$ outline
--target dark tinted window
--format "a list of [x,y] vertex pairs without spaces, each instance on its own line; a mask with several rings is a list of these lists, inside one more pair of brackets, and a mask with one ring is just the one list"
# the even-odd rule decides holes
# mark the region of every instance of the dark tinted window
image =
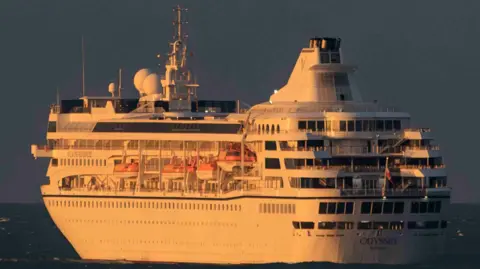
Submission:
[[327,212],[327,203],[320,203],[319,208],[319,214],[326,214]]
[[419,213],[426,213],[427,211],[427,203],[425,202],[421,202],[420,204],[420,208]]
[[436,201],[435,204],[435,211],[433,212],[438,213],[442,212],[441,211],[441,207],[442,205],[441,201]]
[[340,202],[337,204],[336,213],[337,214],[344,214],[345,210],[345,204],[344,202]]
[[335,229],[336,227],[336,222],[319,222],[318,225],[318,229]]
[[392,120],[385,120],[385,131],[392,131],[393,129],[393,124]]
[[353,120],[349,120],[347,123],[347,130],[351,132],[352,131],[354,131],[354,122]]
[[339,122],[340,130],[340,131],[344,132],[347,131],[347,126],[346,121],[342,120]]
[[371,202],[362,202],[361,209],[361,214],[370,214],[371,206]]
[[325,126],[324,121],[317,121],[317,130],[319,131],[323,131],[325,130]]
[[412,202],[411,205],[411,211],[409,212],[414,213],[418,213],[419,211],[419,203],[417,202]]
[[434,213],[435,211],[435,202],[428,202],[428,213]]
[[293,221],[292,224],[295,229],[300,229],[300,223],[295,221]]
[[328,204],[327,213],[330,214],[335,214],[336,210],[336,203],[334,202],[329,202]]
[[362,121],[360,120],[356,120],[355,123],[355,131],[359,132],[362,131]]
[[385,202],[383,208],[383,214],[392,214],[393,212],[393,202]]
[[301,222],[300,225],[301,229],[314,229],[314,222]]
[[393,123],[393,129],[396,130],[401,130],[401,121],[399,120],[394,120]]
[[372,214],[381,214],[382,212],[382,207],[383,203],[381,202],[374,202],[372,208]]
[[265,168],[268,169],[280,169],[280,162],[278,158],[265,158]]
[[384,131],[384,121],[382,120],[376,120],[376,131]]
[[347,202],[346,205],[346,209],[345,213],[348,214],[353,214],[354,207],[354,203],[352,202]]
[[265,150],[269,150],[276,151],[277,149],[276,145],[276,141],[265,141]]
[[307,122],[305,121],[299,121],[298,124],[298,129],[301,130],[305,130],[307,126]]
[[394,213],[397,214],[403,214],[404,212],[404,202],[395,202],[394,205]]
[[389,229],[389,222],[373,222],[373,229]]
[[373,225],[372,222],[368,221],[362,221],[357,224],[357,227],[359,230],[372,229]]

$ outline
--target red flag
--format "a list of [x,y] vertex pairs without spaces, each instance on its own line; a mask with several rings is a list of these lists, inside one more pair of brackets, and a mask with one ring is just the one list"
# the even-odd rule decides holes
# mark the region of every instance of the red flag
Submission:
[[386,180],[387,178],[390,182],[394,183],[392,181],[390,170],[389,171],[388,166],[385,171],[385,174]]

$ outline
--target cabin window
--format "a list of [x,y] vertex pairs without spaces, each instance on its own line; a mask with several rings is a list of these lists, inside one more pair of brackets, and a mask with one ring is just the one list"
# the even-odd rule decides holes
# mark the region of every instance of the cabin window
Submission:
[[383,206],[383,214],[392,214],[393,212],[393,204],[394,206],[393,202],[385,202]]
[[352,229],[353,227],[353,222],[337,222],[337,229],[340,230]]
[[299,121],[298,124],[298,128],[299,130],[303,130],[307,129],[307,122],[305,121]]
[[404,212],[404,202],[395,202],[394,207],[394,214],[403,214]]
[[317,131],[325,131],[325,124],[323,120],[321,121],[317,121]]
[[355,131],[354,126],[354,121],[352,120],[348,120],[347,123],[347,131],[351,132]]
[[318,222],[318,229],[329,230],[337,229],[336,228],[336,222]]
[[342,120],[339,122],[339,127],[341,132],[346,132],[347,130],[347,126],[346,121]]
[[58,159],[54,158],[52,158],[51,161],[52,166],[54,167],[58,166]]
[[265,168],[268,169],[280,169],[280,162],[278,158],[265,158]]
[[314,229],[314,222],[300,222],[300,228],[303,229]]
[[381,214],[382,212],[383,203],[381,202],[373,202],[372,209],[372,214]]
[[330,63],[330,56],[328,52],[324,53],[321,53],[320,56],[320,61],[322,64],[329,63]]
[[276,141],[265,141],[265,150],[275,151],[277,150]]
[[362,121],[360,120],[356,120],[355,123],[355,131],[357,132],[361,132],[362,130]]
[[365,230],[372,229],[373,225],[372,222],[368,221],[362,221],[357,224],[357,229],[361,230]]
[[370,214],[371,210],[371,204],[373,203],[369,202],[362,202],[361,209],[361,214]]
[[331,53],[330,55],[331,59],[331,63],[340,63],[340,54],[338,53]]

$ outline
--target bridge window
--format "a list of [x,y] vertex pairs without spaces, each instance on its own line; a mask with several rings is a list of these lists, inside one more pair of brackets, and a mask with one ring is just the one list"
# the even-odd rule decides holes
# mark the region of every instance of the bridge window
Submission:
[[376,131],[380,131],[383,132],[384,130],[384,121],[382,120],[376,120]]
[[341,119],[339,126],[341,132],[346,132],[347,130],[347,126],[346,121],[342,120]]
[[399,120],[393,120],[393,129],[394,131],[398,131],[401,130],[401,121]]
[[385,131],[392,131],[393,129],[393,124],[392,120],[385,120]]

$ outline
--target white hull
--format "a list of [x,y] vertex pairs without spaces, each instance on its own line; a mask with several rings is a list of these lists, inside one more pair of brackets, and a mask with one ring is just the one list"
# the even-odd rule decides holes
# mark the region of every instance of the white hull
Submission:
[[[216,200],[153,198],[107,198],[78,196],[76,197],[44,197],[45,203],[50,214],[57,226],[75,249],[82,259],[97,260],[122,260],[152,262],[173,262],[226,264],[289,263],[312,262],[405,264],[431,259],[443,253],[444,249],[445,229],[427,230],[421,232],[409,230],[405,227],[402,231],[393,231],[359,230],[355,227],[349,230],[301,230],[293,228],[292,221],[348,221],[373,220],[372,216],[360,215],[358,205],[353,215],[318,215],[318,206],[319,200],[242,198],[225,200]],[[280,203],[296,205],[296,214],[271,214],[259,213],[259,203]],[[426,219],[405,213],[401,215],[375,216],[375,220],[403,220]],[[136,208],[118,208],[119,203],[137,202]],[[74,206],[75,202],[86,203],[86,207]],[[110,204],[102,204],[102,208],[94,206],[97,202]],[[431,220],[441,218],[438,213]],[[72,206],[64,207],[68,200]],[[381,242],[384,237],[389,243]],[[138,203],[143,203],[140,209]]]

